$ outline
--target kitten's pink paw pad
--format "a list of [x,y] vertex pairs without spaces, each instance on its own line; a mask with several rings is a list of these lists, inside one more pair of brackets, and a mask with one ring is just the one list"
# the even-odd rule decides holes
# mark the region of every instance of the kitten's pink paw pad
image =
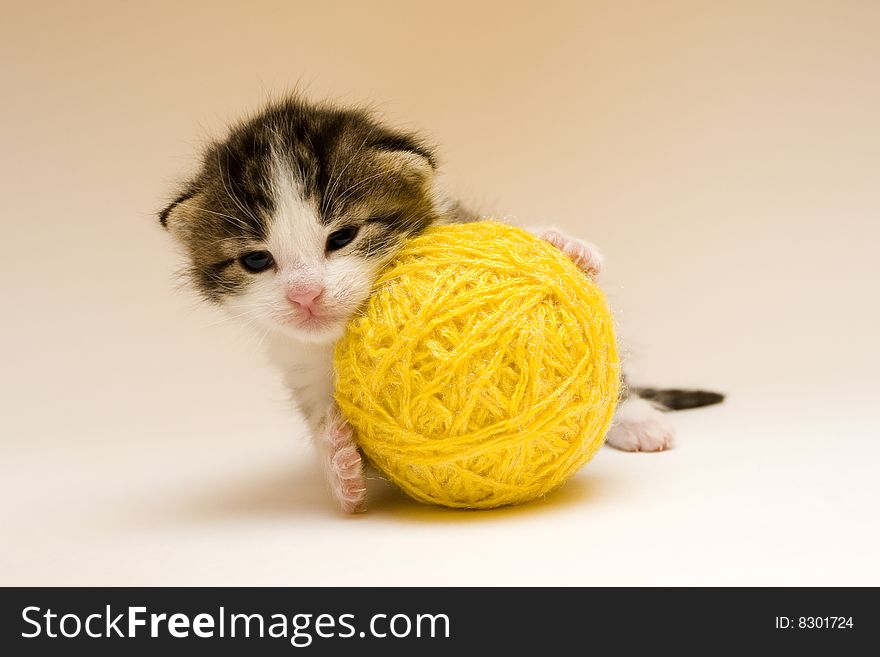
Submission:
[[604,258],[598,248],[594,245],[579,239],[568,236],[563,232],[554,228],[550,228],[539,231],[538,236],[557,248],[568,257],[579,268],[586,273],[594,276],[599,274],[603,266]]
[[363,512],[365,508],[366,487],[363,472],[362,458],[355,447],[347,447],[335,454],[332,459],[331,466],[337,477],[331,482],[334,495],[340,507],[344,512],[352,514]]
[[333,411],[328,418],[325,436],[329,448],[328,459],[329,481],[333,495],[342,510],[347,513],[358,513],[364,511],[365,505],[366,489],[362,456],[354,442],[354,432],[337,411]]
[[626,451],[635,451],[654,452],[667,450],[672,448],[674,443],[674,429],[660,416],[637,420],[623,419],[616,421],[609,431],[606,442],[615,448]]

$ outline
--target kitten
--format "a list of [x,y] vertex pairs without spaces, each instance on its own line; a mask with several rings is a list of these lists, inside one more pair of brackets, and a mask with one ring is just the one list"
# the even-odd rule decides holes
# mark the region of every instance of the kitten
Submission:
[[[378,272],[406,240],[433,223],[467,221],[478,218],[442,193],[434,150],[419,136],[387,127],[363,110],[311,104],[291,97],[232,127],[223,140],[210,144],[204,152],[200,168],[159,216],[161,222],[187,254],[187,275],[203,298],[267,333],[270,357],[280,367],[286,384],[314,434],[336,500],[346,512],[362,511],[365,493],[362,458],[333,399],[332,348],[350,318],[366,299]],[[653,451],[670,447],[674,431],[655,407],[638,396],[623,400],[607,442],[622,449]],[[597,275],[603,262],[597,248],[551,227],[532,230],[562,251],[589,275]],[[642,396],[673,409],[687,395],[645,389]],[[706,396],[691,399],[696,406],[721,400]]]

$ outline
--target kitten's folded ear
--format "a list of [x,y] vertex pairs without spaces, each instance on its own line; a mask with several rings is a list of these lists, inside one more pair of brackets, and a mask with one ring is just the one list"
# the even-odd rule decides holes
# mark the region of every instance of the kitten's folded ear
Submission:
[[437,163],[433,149],[426,142],[416,135],[401,133],[387,132],[371,140],[370,145],[379,166],[386,170],[388,174],[394,174],[401,175],[411,183],[424,184],[432,180],[437,169]]
[[412,134],[387,132],[371,140],[370,146],[374,149],[392,154],[420,156],[432,169],[438,168],[433,148],[428,145],[421,137]]
[[190,184],[185,187],[167,206],[158,213],[158,217],[160,224],[174,236],[179,237],[193,214],[186,204],[187,201],[195,196],[200,190],[194,185]]

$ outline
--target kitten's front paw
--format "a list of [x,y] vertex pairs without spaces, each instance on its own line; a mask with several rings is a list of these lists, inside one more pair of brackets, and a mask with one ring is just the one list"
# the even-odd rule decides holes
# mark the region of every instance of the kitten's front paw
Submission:
[[354,431],[345,420],[338,409],[334,408],[328,414],[324,431],[324,438],[328,447],[326,464],[331,490],[340,508],[346,513],[354,514],[365,511],[366,489],[362,456],[354,441]]
[[555,227],[542,227],[530,230],[536,235],[556,247],[572,261],[576,266],[589,275],[595,276],[599,274],[603,266],[604,258],[596,245],[570,236]]

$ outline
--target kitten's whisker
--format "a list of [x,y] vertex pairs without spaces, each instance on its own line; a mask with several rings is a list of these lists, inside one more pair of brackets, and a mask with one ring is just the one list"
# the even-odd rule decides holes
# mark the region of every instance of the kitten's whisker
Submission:
[[205,212],[225,218],[231,219],[237,221],[242,221],[241,219],[232,215],[227,214],[218,212],[182,201],[177,204],[184,207],[188,207],[200,211]]
[[266,339],[272,330],[270,326],[269,328],[266,328],[262,335],[259,339],[256,345],[256,349],[261,349]]
[[195,210],[212,214],[223,218],[226,222],[238,227],[250,234],[253,233],[253,229],[248,224],[238,217],[231,215],[215,211],[188,203],[180,202],[178,205],[191,208]]
[[[216,155],[219,174],[222,185],[228,196],[239,209],[248,217],[253,220],[259,225],[259,221],[240,201],[232,188],[234,183],[228,170],[228,156],[227,159],[227,166],[226,175],[224,175],[224,170],[220,158],[219,148]],[[224,145],[228,155],[232,155],[228,143]],[[229,184],[227,187],[226,177],[229,177]],[[247,228],[252,231],[251,227]]]
[[250,311],[239,314],[231,314],[218,320],[202,325],[200,328],[207,329],[222,325],[231,323],[236,326],[239,326],[238,321],[251,315]]
[[351,196],[354,191],[369,181],[381,176],[388,175],[384,172],[379,172],[361,180],[357,183],[347,188],[336,202],[341,204],[345,200],[347,200]]
[[[332,198],[337,186],[341,182],[343,174],[360,153],[370,137],[374,134],[376,128],[372,128],[367,134],[358,148],[348,161],[341,171],[335,176],[335,180],[331,180],[331,184],[328,191],[325,196],[325,200]],[[326,209],[322,207],[322,214]]]

